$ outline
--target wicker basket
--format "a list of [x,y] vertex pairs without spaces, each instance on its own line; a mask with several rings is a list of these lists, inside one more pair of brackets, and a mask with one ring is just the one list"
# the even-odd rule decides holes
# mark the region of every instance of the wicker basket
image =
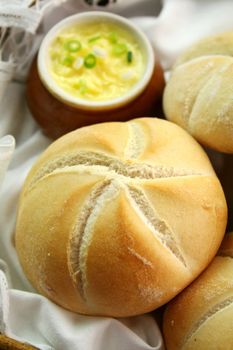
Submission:
[[39,350],[38,348],[34,347],[29,344],[22,343],[13,339],[10,338],[2,334],[0,334],[0,350]]

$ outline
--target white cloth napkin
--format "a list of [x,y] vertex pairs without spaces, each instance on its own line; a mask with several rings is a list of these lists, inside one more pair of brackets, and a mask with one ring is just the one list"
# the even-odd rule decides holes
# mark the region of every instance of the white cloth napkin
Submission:
[[2,183],[4,177],[9,163],[15,147],[15,141],[13,136],[9,135],[6,136],[1,138],[0,141],[0,188]]
[[[44,350],[52,349],[71,350],[119,350],[163,350],[161,334],[154,318],[150,315],[121,319],[82,316],[64,310],[36,293],[25,277],[18,260],[14,245],[14,231],[18,199],[22,184],[28,172],[38,156],[52,142],[44,136],[32,118],[25,102],[24,83],[13,81],[4,91],[0,81],[0,93],[3,97],[0,103],[0,138],[9,133],[15,137],[17,146],[11,163],[6,175],[0,194],[0,331],[12,337],[26,341]],[[168,71],[178,54],[194,41],[209,34],[227,30],[233,30],[233,1],[221,0],[167,0],[162,3],[158,0],[144,0],[110,1],[110,5],[104,8],[97,5],[98,0],[93,1],[94,5],[89,5],[92,1],[72,0],[37,0],[38,10],[50,2],[57,5],[48,7],[48,11],[43,13],[43,21],[39,28],[37,36],[33,38],[34,46],[38,44],[42,37],[54,23],[63,17],[79,11],[98,9],[112,11],[131,18],[149,37],[164,67]],[[20,76],[23,80],[27,67]],[[5,6],[12,0],[4,1]],[[24,0],[24,5],[32,1]],[[19,4],[19,1],[14,0],[14,4]]]

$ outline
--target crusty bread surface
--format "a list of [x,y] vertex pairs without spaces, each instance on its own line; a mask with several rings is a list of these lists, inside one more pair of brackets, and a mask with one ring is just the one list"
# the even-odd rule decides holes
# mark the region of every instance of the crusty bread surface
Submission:
[[232,88],[233,84],[233,59],[232,54],[233,32],[231,33],[223,33],[203,39],[189,48],[178,58],[164,92],[163,101],[164,111],[167,119],[176,123],[185,129],[198,140],[202,144],[222,152],[233,153],[233,92]]
[[217,256],[203,273],[189,286],[173,300],[169,303],[164,315],[164,320],[163,329],[167,350],[229,350],[233,349],[233,334],[232,330],[233,320],[233,233],[226,235]]
[[60,305],[70,310],[86,314],[116,316],[127,316],[139,314],[152,310],[169,301],[195,278],[212,260],[218,249],[225,231],[227,212],[225,199],[221,186],[205,153],[196,141],[181,128],[170,122],[154,118],[143,118],[125,122],[104,123],[82,128],[64,136],[50,145],[33,166],[25,182],[20,198],[16,229],[16,246],[21,263],[27,276],[36,289]]

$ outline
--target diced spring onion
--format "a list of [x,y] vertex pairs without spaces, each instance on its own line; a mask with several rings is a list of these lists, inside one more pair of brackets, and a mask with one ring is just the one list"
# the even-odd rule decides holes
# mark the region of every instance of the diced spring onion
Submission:
[[93,37],[88,40],[89,44],[90,43],[94,42],[100,39],[101,37],[101,35],[97,35]]
[[133,55],[132,51],[128,51],[127,54],[127,62],[130,63],[131,63],[133,59]]
[[66,66],[71,66],[74,60],[74,58],[70,56],[66,56],[62,58],[61,63]]
[[83,79],[79,81],[79,90],[82,95],[86,93],[88,89],[87,88],[87,87],[86,83]]
[[65,48],[66,49],[71,52],[76,52],[80,50],[81,48],[81,43],[77,40],[68,40],[70,41],[65,42],[64,46]]
[[117,43],[119,44],[114,45],[113,49],[113,53],[118,56],[123,54],[127,51],[127,47],[126,44],[122,43]]
[[80,81],[74,83],[73,86],[73,87],[75,90],[79,90],[79,91],[82,95],[86,93],[88,89],[86,83],[87,82],[83,79],[78,80]]
[[109,41],[114,44],[116,44],[118,39],[117,36],[117,34],[115,32],[111,32],[108,37]]
[[92,54],[88,54],[84,59],[84,66],[87,68],[93,68],[96,64],[96,59],[95,55]]

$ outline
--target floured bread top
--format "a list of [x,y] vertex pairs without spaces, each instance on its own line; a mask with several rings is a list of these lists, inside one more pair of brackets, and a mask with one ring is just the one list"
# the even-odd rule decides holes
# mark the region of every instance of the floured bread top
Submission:
[[173,350],[185,350],[215,348],[224,349],[231,348],[233,338],[232,333],[233,299],[233,276],[232,272],[233,266],[233,233],[225,235],[224,239],[217,255],[209,266],[200,277],[175,299],[171,302],[166,311],[164,320],[165,338],[167,338],[167,348]]
[[212,55],[216,56],[220,55],[221,56],[226,56],[233,57],[233,32],[226,32],[222,33],[202,39],[193,45],[189,48],[178,58],[176,62],[175,67],[191,60],[203,56],[212,56]]
[[169,80],[164,91],[163,100],[164,111],[167,118],[171,121],[176,123],[185,129],[196,139],[202,144],[222,152],[233,153],[233,101],[232,97],[233,55],[233,32],[214,35],[203,39],[194,44],[183,53],[177,60],[174,66]]
[[[206,263],[217,249],[225,221],[226,211],[224,195],[211,165],[205,153],[195,140],[183,130],[170,122],[154,118],[142,118],[123,123],[117,122],[98,124],[82,128],[64,136],[56,141],[45,151],[32,169],[26,180],[21,197],[18,218],[18,231],[25,235],[34,229],[29,218],[31,210],[39,214],[40,222],[37,226],[38,234],[49,240],[50,249],[55,249],[51,236],[55,240],[59,236],[65,247],[62,253],[67,261],[69,273],[83,303],[93,298],[93,305],[99,304],[94,299],[101,300],[101,311],[103,315],[107,302],[104,293],[116,283],[127,283],[126,289],[132,304],[128,303],[128,309],[134,304],[140,305],[146,300],[149,305],[160,303],[179,290],[183,282],[191,279]],[[127,276],[127,269],[117,261],[120,254],[132,264],[132,271],[138,263],[144,272],[141,276],[138,271],[130,283]],[[159,273],[159,264],[166,267],[169,277],[170,269],[179,269],[180,282],[168,284],[170,279]],[[121,286],[110,293],[115,293],[115,306],[121,299]],[[96,278],[101,272],[105,277],[109,268],[110,277]],[[46,283],[46,288],[52,283],[50,278]],[[151,242],[147,248],[143,248],[147,242]],[[158,254],[162,254],[162,258],[157,260]],[[200,240],[209,242],[200,244]],[[164,258],[167,264],[161,264]],[[99,288],[97,284],[106,285]],[[42,205],[47,205],[46,211]],[[146,287],[143,281],[146,277]]]
[[[190,175],[207,175],[214,174],[213,169],[205,153],[197,143],[184,131],[172,123],[162,120],[150,118],[141,118],[126,123],[114,122],[98,124],[92,126],[84,127],[62,137],[51,145],[43,154],[31,171],[27,180],[26,187],[31,186],[40,179],[56,171],[67,171],[71,168],[79,166],[92,166],[94,171],[96,166],[101,168],[103,172],[110,171],[114,172],[115,176],[123,176],[131,178],[151,179]],[[194,153],[194,158],[190,155]]]

